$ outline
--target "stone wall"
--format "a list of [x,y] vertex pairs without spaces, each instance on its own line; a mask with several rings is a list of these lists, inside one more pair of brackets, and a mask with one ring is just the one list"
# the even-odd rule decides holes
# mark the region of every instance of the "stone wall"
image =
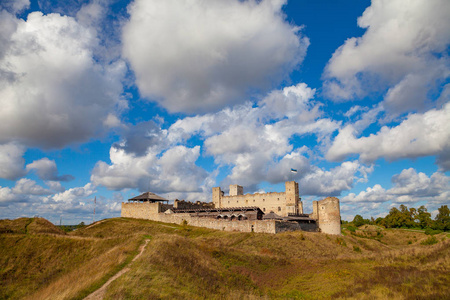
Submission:
[[160,203],[141,202],[143,203],[122,203],[121,212],[121,217],[135,218],[142,219],[150,219],[152,216],[157,214],[161,212],[161,203]]
[[[228,231],[253,232],[260,233],[271,233],[271,234],[289,231],[303,230],[306,231],[316,231],[316,224],[301,224],[294,222],[287,222],[275,220],[233,220],[235,221],[207,218],[201,218],[193,217],[188,213],[155,213],[158,203],[122,203],[122,217],[145,219],[167,223],[182,224],[185,220],[190,226],[204,227],[212,229]],[[153,208],[153,210],[145,210],[147,209]]]
[[328,234],[334,234],[339,235],[341,234],[340,213],[340,208],[339,199],[335,197],[328,197],[324,199],[317,202],[317,208],[318,220],[317,218],[318,225],[321,231]]
[[[266,233],[276,233],[276,221],[272,220],[243,220],[237,221],[219,220],[211,218],[200,218],[192,217],[187,213],[168,214],[160,213],[152,213],[142,214],[140,208],[136,207],[136,209],[130,206],[126,203],[122,203],[122,217],[125,217],[141,219],[145,219],[167,223],[182,224],[184,220],[187,221],[188,225],[227,231],[255,232]],[[133,205],[137,204],[141,203],[133,203]],[[125,214],[124,211],[124,206],[125,208]],[[125,207],[124,204],[127,204]]]
[[182,200],[175,200],[174,203],[173,208],[180,209],[196,209],[209,208],[213,208],[214,206],[215,205],[211,202],[207,202],[209,203],[204,202],[196,201],[198,202],[193,202]]
[[290,213],[303,213],[303,209],[301,201],[299,199],[298,183],[291,181],[285,183],[286,192],[261,193],[249,194],[243,194],[242,186],[234,185],[230,185],[230,196],[224,196],[219,187],[213,188],[213,202],[216,208],[223,208],[253,206],[259,207],[264,213],[268,213],[271,211],[281,216],[286,216]]

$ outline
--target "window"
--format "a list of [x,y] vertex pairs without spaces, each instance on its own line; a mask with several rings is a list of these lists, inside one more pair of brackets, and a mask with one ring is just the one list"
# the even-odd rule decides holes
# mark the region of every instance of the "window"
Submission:
[[278,207],[278,211],[280,212],[281,211],[281,207]]
[[264,207],[263,209],[264,213],[266,210]]

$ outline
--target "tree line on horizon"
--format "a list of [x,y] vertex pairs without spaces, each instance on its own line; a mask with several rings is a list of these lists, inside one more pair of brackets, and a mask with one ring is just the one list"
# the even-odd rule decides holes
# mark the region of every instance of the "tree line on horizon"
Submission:
[[[365,219],[360,215],[356,215],[351,223],[357,227],[367,224],[370,225],[378,225],[387,228],[415,228],[436,230],[443,231],[450,231],[450,210],[447,205],[443,205],[438,209],[438,213],[433,221],[431,217],[431,213],[428,212],[426,207],[422,205],[418,209],[414,208],[409,208],[405,205],[401,204],[399,208],[395,207],[391,208],[388,215],[384,217],[379,217],[375,219],[372,216],[371,219]],[[344,221],[343,224],[348,223]]]

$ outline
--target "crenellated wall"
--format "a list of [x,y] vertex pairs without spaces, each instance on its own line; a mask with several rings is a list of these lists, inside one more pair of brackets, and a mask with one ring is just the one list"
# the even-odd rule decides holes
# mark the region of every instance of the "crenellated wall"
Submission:
[[230,196],[225,196],[219,187],[213,187],[213,202],[217,208],[224,208],[250,206],[257,206],[265,213],[272,211],[281,216],[287,216],[289,212],[294,214],[299,213],[303,213],[303,207],[299,197],[298,183],[292,181],[284,183],[286,188],[285,192],[275,193],[277,192],[267,193],[243,194],[243,190],[241,186],[235,185],[230,185]]

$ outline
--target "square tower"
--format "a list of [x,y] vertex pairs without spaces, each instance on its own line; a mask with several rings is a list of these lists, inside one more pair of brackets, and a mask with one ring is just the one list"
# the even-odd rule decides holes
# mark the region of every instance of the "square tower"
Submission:
[[298,183],[294,181],[287,181],[289,182],[285,182],[286,204],[286,213],[288,214],[290,213],[295,214],[302,213],[299,209],[299,190]]
[[243,195],[243,187],[238,185],[230,185],[229,188],[230,188],[229,192],[229,196],[232,196]]

